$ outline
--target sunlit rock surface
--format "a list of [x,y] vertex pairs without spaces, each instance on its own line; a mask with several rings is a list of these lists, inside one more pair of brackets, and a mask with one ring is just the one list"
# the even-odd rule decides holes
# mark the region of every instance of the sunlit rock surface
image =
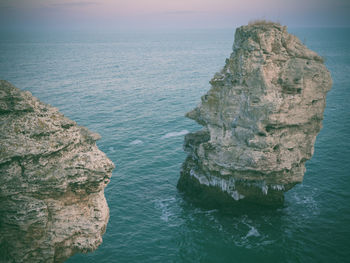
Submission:
[[6,81],[0,81],[0,262],[62,262],[75,253],[92,251],[100,245],[109,217],[109,211],[104,194],[104,188],[109,182],[114,165],[97,147],[95,142],[99,139],[99,135],[79,126],[74,122],[65,117],[55,108],[41,102],[29,93],[21,91]]
[[188,134],[185,138],[184,148],[189,154],[184,163],[178,185],[179,189],[201,198],[213,192],[209,199],[220,196],[225,199],[244,200],[267,204],[279,204],[283,202],[283,193],[302,181],[305,170],[305,162],[312,157],[316,136],[321,128],[327,93],[331,88],[332,83],[330,74],[324,64],[323,58],[307,48],[297,37],[288,33],[286,27],[273,23],[259,22],[237,28],[232,53],[222,70],[213,77],[210,90],[201,99],[201,103],[186,116],[204,126],[203,130]]

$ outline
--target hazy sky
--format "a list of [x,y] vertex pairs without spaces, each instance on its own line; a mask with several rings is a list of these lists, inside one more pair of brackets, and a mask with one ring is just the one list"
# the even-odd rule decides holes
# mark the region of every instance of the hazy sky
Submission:
[[53,27],[64,28],[69,27],[126,28],[209,28],[229,28],[244,24],[253,19],[264,19],[278,21],[289,26],[350,26],[350,0],[99,0],[5,0],[0,0],[0,28],[23,27]]

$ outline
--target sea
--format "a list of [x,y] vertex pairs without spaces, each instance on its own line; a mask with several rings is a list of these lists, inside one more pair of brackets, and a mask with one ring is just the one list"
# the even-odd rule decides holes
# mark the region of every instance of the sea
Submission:
[[110,210],[110,219],[100,247],[92,253],[75,255],[66,262],[73,263],[154,262],[350,262],[350,28],[290,28],[289,32],[295,34],[311,49],[323,56],[333,79],[333,87],[328,94],[322,130],[317,137],[314,155],[307,163],[304,181],[285,194],[285,202],[282,207],[272,208],[249,205],[228,209],[202,206],[192,202],[176,189],[176,185],[179,178],[181,166],[186,156],[182,146],[185,134],[201,129],[195,122],[184,117],[185,113],[194,108],[210,87],[209,81],[224,65],[225,60],[232,51],[235,28],[221,29],[202,29],[131,31],[58,30],[54,31],[34,30],[3,30],[0,35],[0,78],[5,79],[21,89],[29,91],[41,100],[56,107],[66,116],[102,136],[97,145],[117,165],[105,193]]

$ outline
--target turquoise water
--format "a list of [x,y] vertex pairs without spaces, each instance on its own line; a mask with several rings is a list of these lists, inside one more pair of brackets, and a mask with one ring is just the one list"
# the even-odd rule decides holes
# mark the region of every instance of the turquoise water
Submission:
[[0,33],[0,78],[8,80],[18,87],[30,91],[43,101],[57,107],[68,117],[102,135],[98,145],[116,165],[111,182],[106,189],[106,195],[110,209],[110,220],[101,246],[94,253],[74,255],[68,262],[328,262],[350,262],[350,108],[350,29],[292,29],[309,47],[325,57],[327,66],[332,74],[334,85],[328,95],[323,128],[317,138],[314,157],[308,162],[304,182],[287,193],[284,207],[276,209],[250,206],[229,211],[199,207],[191,203],[177,191],[176,186],[181,165],[186,155],[181,148],[185,132],[199,130],[199,126],[183,115],[195,106],[209,87],[208,81],[224,64],[225,59],[231,52],[234,29],[162,32],[85,33],[79,32],[22,33],[6,32]]

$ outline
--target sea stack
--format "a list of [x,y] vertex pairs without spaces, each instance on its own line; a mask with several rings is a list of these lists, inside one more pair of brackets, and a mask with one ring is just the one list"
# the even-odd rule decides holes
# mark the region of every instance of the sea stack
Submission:
[[210,201],[244,200],[268,205],[281,204],[284,199],[284,192],[290,189],[296,184],[302,182],[305,171],[305,162],[313,156],[315,139],[321,128],[326,101],[326,95],[332,85],[331,76],[324,64],[323,58],[307,48],[297,37],[287,32],[287,28],[277,23],[259,21],[240,27],[236,31],[232,54],[221,71],[215,74],[210,82],[211,88],[201,99],[200,105],[185,115],[205,127],[201,130],[185,136],[184,148],[189,154],[183,165],[178,185],[179,189],[199,199]]
[[61,114],[57,109],[41,102],[27,91],[23,92],[6,81],[0,81],[0,262],[62,262],[75,253],[95,250],[102,241],[102,236],[105,231],[109,216],[109,211],[104,194],[104,189],[110,180],[114,164],[97,147],[95,142],[100,138],[98,134],[90,132],[87,128],[81,127]]

